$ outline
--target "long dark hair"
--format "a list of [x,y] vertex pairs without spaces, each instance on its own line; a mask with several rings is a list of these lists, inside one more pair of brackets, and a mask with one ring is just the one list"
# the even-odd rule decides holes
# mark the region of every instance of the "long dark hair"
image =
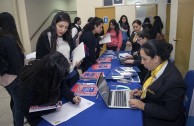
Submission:
[[93,20],[92,20],[83,27],[83,32],[92,31],[94,30],[94,26],[98,26],[97,27],[104,22],[103,21],[102,19],[98,17],[94,17]]
[[[62,11],[60,12],[58,12],[54,17],[51,24],[47,29],[42,32],[41,36],[48,33],[49,32],[51,32],[51,52],[56,51],[57,43],[57,37],[56,28],[56,24],[61,21],[65,21],[69,23],[69,25],[68,30],[64,33],[62,37],[63,37],[63,40],[68,42],[70,46],[71,44],[72,46],[73,41],[71,35],[71,20],[69,14]],[[40,36],[39,38],[41,38]]]
[[60,82],[69,72],[69,68],[70,66],[68,61],[61,53],[57,52],[54,52],[50,53],[41,59],[36,61],[30,65],[23,68],[19,76],[20,86],[20,87],[24,89],[28,89],[32,90],[35,96],[39,96],[37,97],[36,98],[36,104],[52,103],[56,103],[59,99],[60,95]]
[[20,39],[18,33],[14,18],[13,17],[10,13],[6,12],[2,12],[1,14],[0,12],[0,25],[1,31],[0,29],[0,34],[3,35],[13,36],[17,43],[17,44],[19,47],[22,53],[23,52],[25,51]]
[[[129,38],[130,34],[130,26],[128,22],[128,19],[126,15],[122,15],[120,18],[119,22],[118,22],[120,25],[120,27],[123,27],[123,24],[127,26],[128,30],[127,34]],[[122,22],[122,18],[125,17],[126,18],[126,22],[124,23]]]
[[109,27],[107,31],[108,32],[110,32],[111,28],[110,30],[110,23],[112,23],[115,27],[116,34],[118,37],[120,29],[118,24],[115,19],[111,19],[109,23]]

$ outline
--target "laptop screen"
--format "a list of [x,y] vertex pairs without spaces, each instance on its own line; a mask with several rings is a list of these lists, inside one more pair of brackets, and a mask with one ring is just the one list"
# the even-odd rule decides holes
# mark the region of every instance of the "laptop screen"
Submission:
[[103,74],[101,73],[97,83],[97,86],[100,93],[106,104],[108,105],[109,92],[110,90],[104,77],[103,78]]

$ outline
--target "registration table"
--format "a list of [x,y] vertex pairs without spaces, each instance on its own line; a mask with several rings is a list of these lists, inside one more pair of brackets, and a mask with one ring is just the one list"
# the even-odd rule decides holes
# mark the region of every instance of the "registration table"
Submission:
[[[97,98],[93,96],[85,96],[84,98],[94,102],[95,104],[85,110],[68,120],[58,125],[59,126],[143,126],[142,113],[142,111],[138,109],[118,109],[108,108],[104,102],[101,96],[100,96]],[[115,59],[113,59],[111,63],[111,69],[108,69],[102,70],[104,69],[98,70],[92,70],[92,68],[89,68],[88,71],[104,72],[104,75],[108,74],[112,68],[113,69],[115,69],[117,67],[121,66],[119,60]],[[138,83],[132,83],[124,85],[128,86],[130,89],[141,88],[140,84]],[[51,126],[51,124],[47,122],[47,121],[43,119],[39,124],[39,126]],[[113,89],[116,87],[112,86],[110,85],[117,82],[111,81],[107,81],[110,88]],[[82,82],[84,80],[79,80],[79,82]]]

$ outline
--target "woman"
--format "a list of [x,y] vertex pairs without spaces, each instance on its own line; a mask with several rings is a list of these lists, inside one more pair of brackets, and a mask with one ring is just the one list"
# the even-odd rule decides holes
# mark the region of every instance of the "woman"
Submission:
[[[140,70],[141,72],[138,73],[141,81],[142,83],[148,71],[141,63],[141,59],[140,52],[139,52],[137,53],[136,53],[132,55],[126,56],[125,64],[128,64],[137,66]],[[150,39],[150,37],[149,33],[143,30],[137,33],[137,43],[141,46],[145,43]]]
[[152,28],[152,24],[151,23],[150,18],[146,17],[144,20],[143,25],[142,26],[144,31],[148,32],[150,34]]
[[121,51],[124,51],[126,47],[126,43],[130,36],[130,27],[128,21],[128,19],[126,15],[122,15],[120,18],[119,22],[118,23],[120,27],[120,29],[122,33],[122,44]]
[[113,20],[110,20],[109,25],[109,27],[107,31],[107,34],[110,34],[111,38],[111,42],[109,43],[107,43],[107,50],[109,50],[118,51],[116,52],[120,51],[120,50],[122,43],[122,32],[121,32],[118,24],[115,19],[111,19]]
[[133,96],[139,96],[141,100],[135,99],[131,99],[129,102],[131,106],[143,110],[143,120],[144,126],[185,126],[185,114],[183,104],[183,102],[185,94],[185,85],[182,77],[181,74],[177,68],[172,63],[168,61],[170,56],[170,50],[167,49],[168,43],[160,42],[156,40],[152,40],[142,45],[140,53],[142,58],[142,63],[146,69],[147,68],[150,71],[148,75],[146,76],[145,80],[146,80],[143,85],[142,91],[136,89],[132,91],[131,91],[130,95]]
[[153,28],[152,26],[151,33],[151,39],[156,39],[157,35],[158,34],[162,34],[163,24],[161,19],[160,16],[155,16],[154,19]]
[[127,41],[126,46],[130,46],[128,47],[132,46],[132,51],[131,49],[132,53],[134,52],[138,52],[140,50],[140,46],[137,42],[137,33],[141,31],[142,29],[142,25],[141,27],[142,24],[140,20],[134,20],[132,24],[133,28],[134,31],[133,31],[129,40]]
[[23,119],[20,123],[18,120],[19,120],[19,111],[21,111],[15,108],[19,105],[18,96],[17,90],[18,88],[18,84],[17,77],[20,71],[20,70],[24,65],[24,48],[19,37],[16,26],[15,21],[13,17],[10,13],[6,12],[2,12],[1,14],[0,12],[0,83],[8,92],[11,98],[11,100],[10,104],[13,116],[15,126],[19,126],[23,125]]
[[[62,11],[60,12],[58,12],[54,17],[51,24],[47,29],[42,32],[38,40],[36,47],[36,59],[40,59],[44,57],[46,55],[52,52],[56,51],[61,52],[71,63],[71,54],[74,48],[73,40],[71,36],[71,26],[68,26],[71,24],[70,15]],[[64,82],[65,83],[66,83],[71,87],[76,83],[79,78],[79,74],[76,68],[70,70],[70,73]],[[79,66],[79,65],[80,64],[76,65]]]
[[64,55],[58,52],[52,52],[47,55],[41,59],[36,61],[28,66],[25,67],[22,71],[19,78],[20,83],[20,87],[19,89],[21,108],[17,108],[22,111],[23,116],[25,115],[29,124],[33,126],[35,126],[39,123],[42,118],[41,117],[42,115],[47,114],[54,111],[55,110],[48,110],[37,112],[35,112],[29,113],[29,110],[30,106],[45,105],[51,105],[55,104],[60,100],[62,96],[73,103],[78,104],[80,103],[80,97],[76,96],[69,90],[68,91],[67,85],[62,85],[61,82],[66,75],[68,75],[69,69],[70,66],[68,61],[64,56]]
[[82,63],[82,72],[85,72],[91,65],[96,63],[97,48],[99,47],[98,43],[98,39],[96,38],[96,34],[100,34],[101,33],[103,29],[102,30],[103,24],[103,20],[101,18],[95,17],[94,18],[92,21],[88,23],[84,26],[82,35],[80,37],[80,42],[83,42],[85,47],[86,56]]

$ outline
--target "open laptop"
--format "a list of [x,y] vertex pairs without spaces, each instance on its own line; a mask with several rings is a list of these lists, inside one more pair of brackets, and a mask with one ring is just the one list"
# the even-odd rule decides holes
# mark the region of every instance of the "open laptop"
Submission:
[[99,78],[97,82],[97,85],[99,92],[101,95],[104,101],[109,108],[130,108],[128,101],[130,100],[130,98],[129,94],[130,90],[110,90],[110,88],[109,88],[105,79],[103,76],[103,74],[101,73]]

